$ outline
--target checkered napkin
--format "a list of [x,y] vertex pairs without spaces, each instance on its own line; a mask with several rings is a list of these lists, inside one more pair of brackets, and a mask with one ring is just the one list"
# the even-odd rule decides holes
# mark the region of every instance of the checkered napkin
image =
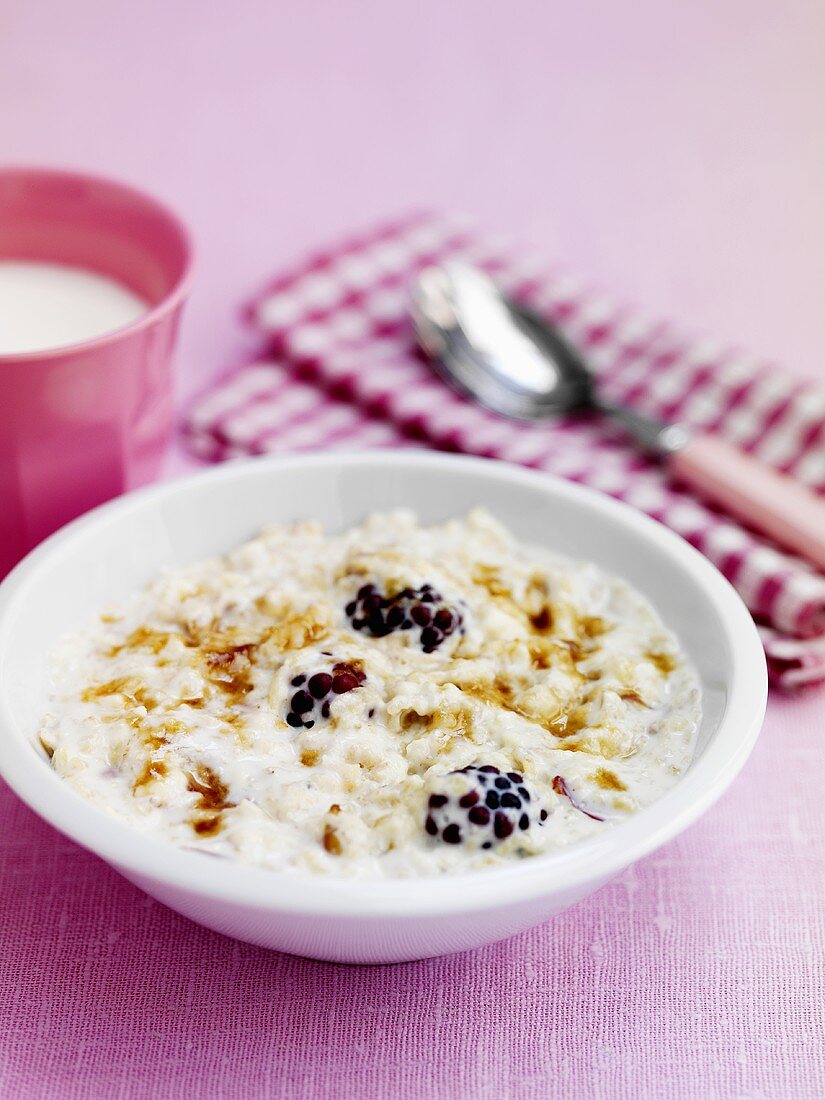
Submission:
[[245,315],[265,339],[261,356],[235,369],[193,406],[184,428],[191,447],[201,457],[215,461],[252,454],[421,445],[497,458],[539,469],[600,489],[664,522],[704,553],[734,584],[760,624],[773,681],[787,688],[825,680],[825,577],[673,485],[659,464],[645,457],[611,422],[597,418],[570,418],[530,425],[498,417],[448,389],[418,353],[407,317],[409,285],[415,274],[428,264],[456,258],[486,269],[504,289],[559,324],[585,352],[598,374],[605,397],[668,421],[677,420],[720,434],[772,466],[825,493],[825,393],[710,341],[687,340],[671,327],[610,303],[562,270],[549,269],[503,239],[480,235],[462,220],[419,215],[386,226],[315,255],[273,281],[245,307]]

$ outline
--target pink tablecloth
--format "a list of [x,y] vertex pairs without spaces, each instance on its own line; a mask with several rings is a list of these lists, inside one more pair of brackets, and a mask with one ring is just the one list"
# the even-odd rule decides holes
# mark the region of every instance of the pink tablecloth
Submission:
[[822,768],[821,701],[812,694],[797,700],[773,700],[765,731],[750,763],[729,795],[695,827],[573,910],[538,929],[479,952],[394,967],[351,968],[320,964],[265,952],[202,930],[163,908],[36,819],[5,790],[0,793],[0,936],[0,1075],[4,1096],[18,1100],[148,1097],[246,1100],[257,1095],[329,1100],[465,1100],[635,1097],[716,1100],[820,1100],[825,1094],[825,904],[825,798],[813,778]]

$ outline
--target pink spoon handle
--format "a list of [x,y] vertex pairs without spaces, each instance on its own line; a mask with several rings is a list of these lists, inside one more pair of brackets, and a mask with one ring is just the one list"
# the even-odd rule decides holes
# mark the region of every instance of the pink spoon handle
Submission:
[[734,517],[770,536],[785,547],[825,570],[825,501],[797,482],[777,472],[718,437],[709,435],[697,435],[668,457],[667,466],[672,475]]

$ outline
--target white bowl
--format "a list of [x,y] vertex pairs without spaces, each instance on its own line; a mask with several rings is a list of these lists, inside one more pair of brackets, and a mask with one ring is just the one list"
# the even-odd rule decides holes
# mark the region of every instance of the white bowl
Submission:
[[[0,772],[16,793],[50,824],[97,854],[155,898],[205,926],[259,945],[325,960],[374,963],[417,959],[474,947],[517,933],[563,910],[687,827],[723,793],[750,754],[763,717],[767,691],[764,656],[753,622],[734,590],[706,560],[670,531],[627,507],[578,486],[501,463],[412,451],[302,457],[229,464],[196,476],[139,491],[99,508],[61,530],[29,555],[0,586]],[[427,523],[458,515],[481,503],[526,542],[590,560],[625,578],[646,594],[681,640],[702,679],[703,715],[696,760],[681,781],[653,806],[596,837],[561,851],[471,875],[366,882],[320,876],[299,878],[232,863],[148,839],[88,804],[55,774],[36,743],[36,731],[48,697],[47,652],[56,639],[148,581],[162,567],[182,565],[231,548],[268,523],[314,516],[334,530],[349,526],[374,510],[408,505]]]

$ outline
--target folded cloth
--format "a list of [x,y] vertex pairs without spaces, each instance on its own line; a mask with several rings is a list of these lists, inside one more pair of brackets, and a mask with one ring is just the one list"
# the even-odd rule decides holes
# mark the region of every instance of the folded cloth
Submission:
[[271,282],[245,306],[244,314],[266,339],[262,356],[232,371],[192,407],[184,428],[192,450],[213,462],[241,455],[338,448],[426,445],[517,462],[595,487],[638,508],[671,527],[704,553],[731,580],[760,624],[773,682],[788,688],[825,680],[825,587],[825,577],[673,484],[659,464],[643,455],[610,421],[596,417],[573,417],[537,424],[516,423],[488,411],[448,389],[418,353],[407,316],[410,281],[423,266],[457,258],[486,270],[506,290],[558,324],[588,354],[605,397],[668,421],[676,420],[720,434],[771,465],[819,491],[825,491],[825,393],[709,340],[688,340],[669,326],[610,303],[561,270],[547,269],[511,243],[474,232],[465,221],[421,214],[388,225],[318,254]]

